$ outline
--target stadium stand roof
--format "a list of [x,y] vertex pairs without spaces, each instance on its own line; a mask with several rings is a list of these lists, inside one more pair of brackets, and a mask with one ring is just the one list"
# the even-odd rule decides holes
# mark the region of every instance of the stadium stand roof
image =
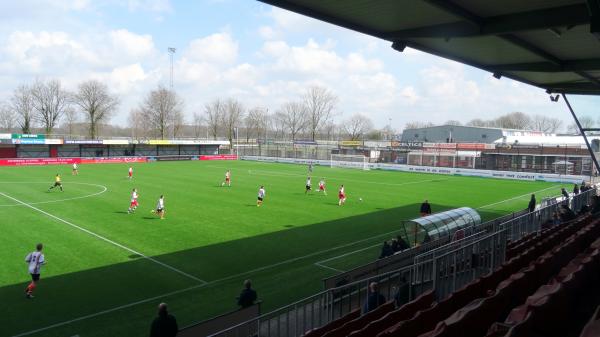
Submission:
[[544,89],[550,93],[600,95],[600,0],[404,0],[346,0],[342,2],[337,0],[259,0],[266,3],[389,41],[394,49],[401,51],[408,47],[456,61],[491,72],[497,78],[506,77]]

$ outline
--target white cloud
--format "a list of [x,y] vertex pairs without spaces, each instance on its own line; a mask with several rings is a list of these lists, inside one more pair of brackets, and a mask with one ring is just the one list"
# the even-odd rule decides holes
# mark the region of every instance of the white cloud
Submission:
[[129,10],[133,12],[138,11],[163,12],[172,12],[173,10],[172,6],[169,0],[128,0],[127,3]]
[[233,40],[229,33],[217,33],[203,38],[192,40],[187,48],[184,52],[184,56],[188,59],[195,62],[209,62],[219,64],[231,64],[235,62],[238,56],[238,51],[239,47],[237,42]]
[[267,40],[272,40],[281,37],[281,33],[270,26],[263,26],[259,27],[258,32],[259,36],[264,39]]
[[148,35],[139,35],[128,31],[124,29],[120,29],[109,32],[110,39],[114,53],[119,54],[123,54],[129,57],[138,59],[146,57],[152,54],[155,49],[152,36]]

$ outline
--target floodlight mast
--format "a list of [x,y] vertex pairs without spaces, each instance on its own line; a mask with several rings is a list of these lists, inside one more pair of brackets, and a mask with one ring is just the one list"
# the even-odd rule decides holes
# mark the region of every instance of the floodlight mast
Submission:
[[168,47],[168,51],[170,55],[170,89],[172,92],[173,88],[173,65],[174,55],[176,51],[176,48],[172,47]]

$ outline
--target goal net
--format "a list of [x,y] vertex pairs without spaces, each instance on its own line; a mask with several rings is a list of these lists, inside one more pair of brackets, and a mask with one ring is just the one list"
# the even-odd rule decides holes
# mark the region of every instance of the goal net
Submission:
[[331,154],[330,166],[333,167],[356,168],[358,169],[369,170],[369,158],[365,156],[361,155],[349,155],[335,154]]

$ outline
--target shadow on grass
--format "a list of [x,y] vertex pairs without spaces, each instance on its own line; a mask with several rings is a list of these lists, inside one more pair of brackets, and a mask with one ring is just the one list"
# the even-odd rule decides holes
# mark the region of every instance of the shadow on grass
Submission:
[[[285,225],[286,229],[246,238],[154,256],[151,258],[209,282],[195,290],[170,296],[168,300],[180,304],[170,309],[178,315],[180,326],[184,326],[235,308],[235,299],[244,279],[251,278],[259,293],[265,312],[312,294],[321,288],[321,279],[334,272],[317,268],[313,264],[317,261],[390,239],[400,231],[401,221],[417,216],[420,204],[411,204],[403,206],[304,226]],[[34,300],[25,300],[23,290],[27,282],[0,287],[0,297],[3,303],[0,313],[1,336],[9,336],[44,327],[193,286],[198,282],[134,253],[128,256],[130,261],[47,278],[43,274]],[[156,304],[164,299],[158,297],[135,305],[130,309],[124,308],[101,315],[111,317],[110,326],[117,328],[118,333],[111,332],[112,336],[146,336],[148,325],[154,314]],[[56,327],[41,334],[50,336],[61,335],[101,336],[104,326],[98,326],[99,317],[77,323]],[[448,210],[448,206],[432,204],[434,211]],[[68,259],[61,261],[52,260],[52,256],[46,256],[54,264],[69,263]],[[494,215],[490,210],[481,215],[488,218]],[[143,218],[157,220],[157,216]]]

